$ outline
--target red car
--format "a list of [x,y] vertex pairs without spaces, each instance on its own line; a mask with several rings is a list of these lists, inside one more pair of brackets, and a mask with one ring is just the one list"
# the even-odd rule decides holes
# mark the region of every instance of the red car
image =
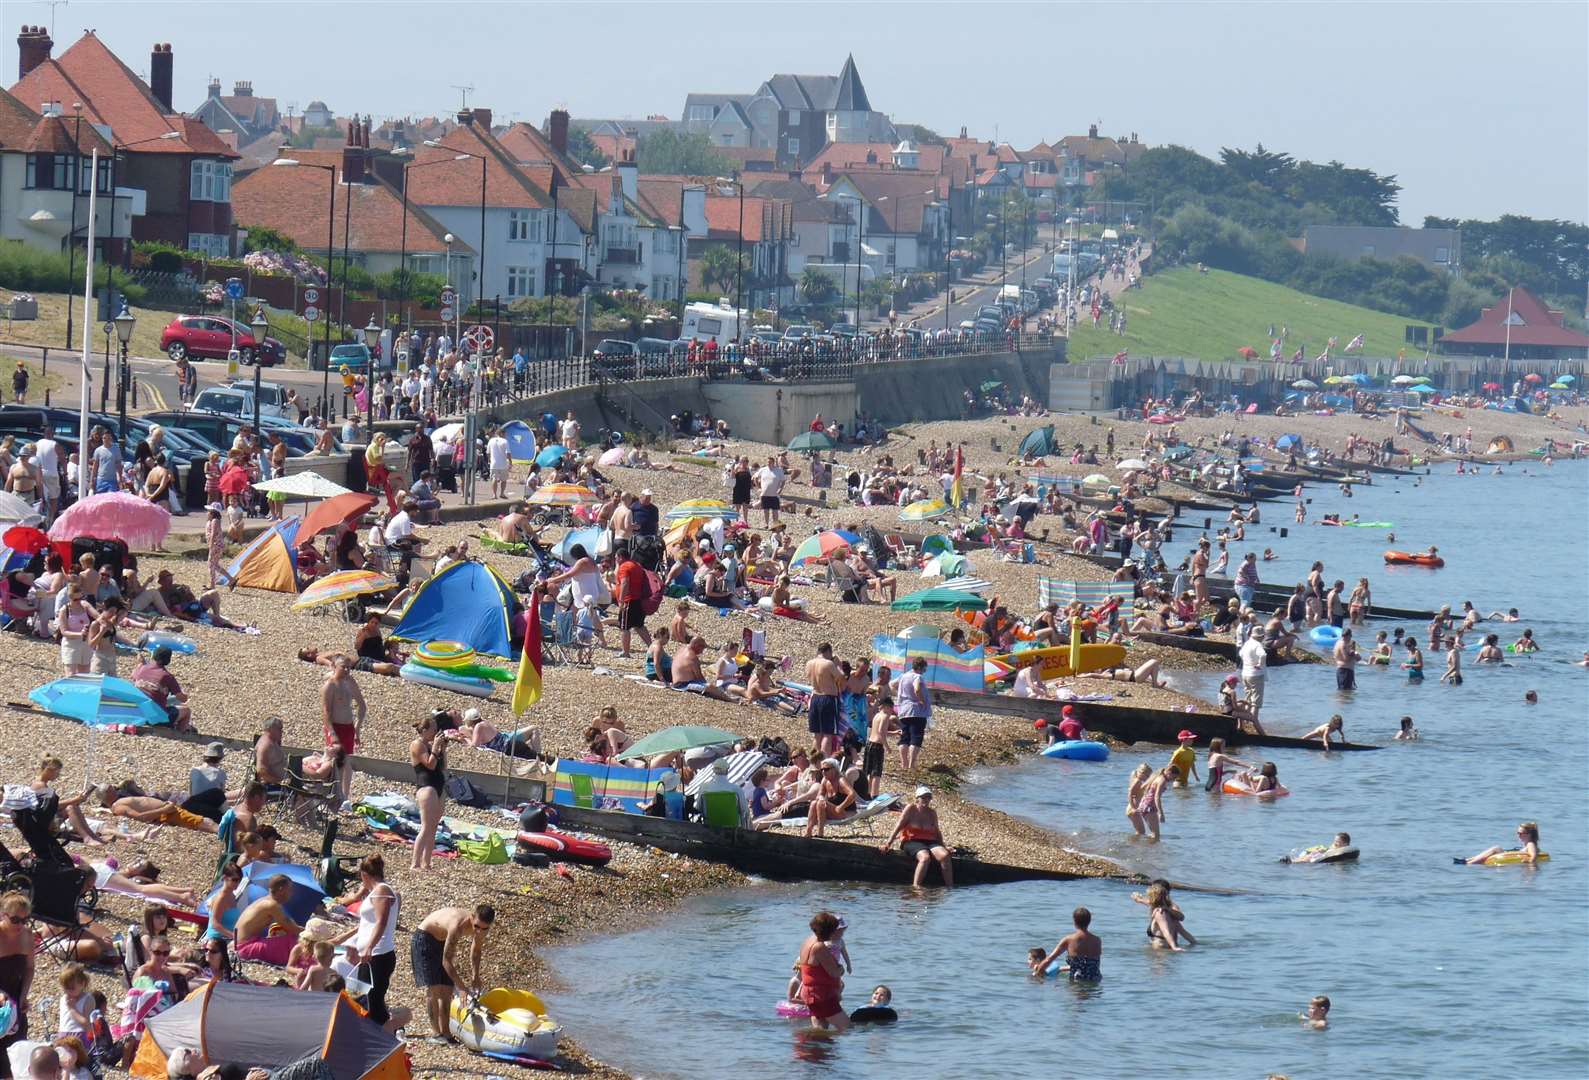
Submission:
[[162,331],[160,347],[173,360],[184,358],[226,360],[234,339],[243,364],[253,364],[257,351],[260,364],[267,366],[284,363],[286,359],[286,347],[281,341],[267,336],[261,348],[254,340],[251,327],[219,316],[182,315],[173,319]]

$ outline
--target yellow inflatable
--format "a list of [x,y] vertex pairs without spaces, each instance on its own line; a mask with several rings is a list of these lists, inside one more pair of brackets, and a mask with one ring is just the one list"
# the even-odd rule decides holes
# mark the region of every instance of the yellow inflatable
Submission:
[[555,1056],[561,1029],[545,1012],[545,1004],[533,992],[495,987],[467,1004],[461,995],[455,995],[450,1010],[450,1032],[465,1047],[478,1052],[526,1056],[548,1060]]

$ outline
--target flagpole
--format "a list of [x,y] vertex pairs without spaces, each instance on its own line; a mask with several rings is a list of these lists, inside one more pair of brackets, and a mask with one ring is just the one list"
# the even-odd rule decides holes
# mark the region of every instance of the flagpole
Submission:
[[[97,146],[91,156],[91,172],[84,293],[84,315],[82,327],[82,360],[80,410],[79,455],[78,481],[80,497],[92,491],[92,486],[88,481],[91,453],[88,444],[90,425],[91,380],[89,319],[87,313],[91,302],[94,276],[94,241],[97,230],[96,214],[97,176]],[[74,185],[80,187],[80,183],[74,176]],[[76,166],[80,173],[80,156]]]

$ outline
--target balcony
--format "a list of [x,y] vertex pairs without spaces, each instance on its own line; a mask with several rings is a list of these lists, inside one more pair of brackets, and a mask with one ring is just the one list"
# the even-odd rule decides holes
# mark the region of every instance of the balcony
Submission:
[[608,246],[604,248],[602,258],[603,263],[619,265],[638,265],[641,261],[639,244],[630,247],[620,246]]
[[[72,227],[73,213],[73,196],[71,190],[39,189],[22,189],[17,200],[16,220],[36,237],[34,244],[58,245]],[[96,235],[101,238],[124,238],[130,235],[133,200],[125,196],[127,189],[118,189],[116,197],[102,196],[98,199],[96,218]],[[76,209],[76,228],[79,236],[87,232],[89,201],[88,194],[78,195]]]

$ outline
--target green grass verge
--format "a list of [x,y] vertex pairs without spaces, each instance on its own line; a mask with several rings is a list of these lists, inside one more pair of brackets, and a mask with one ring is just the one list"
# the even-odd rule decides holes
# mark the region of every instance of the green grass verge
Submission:
[[1302,344],[1309,360],[1321,353],[1329,336],[1337,336],[1341,348],[1359,333],[1365,335],[1364,356],[1392,356],[1405,346],[1405,326],[1427,325],[1416,320],[1314,296],[1255,278],[1213,269],[1200,275],[1195,268],[1180,268],[1146,278],[1141,288],[1123,293],[1127,324],[1124,336],[1108,332],[1107,315],[1096,330],[1084,312],[1070,340],[1068,355],[1074,361],[1115,355],[1123,347],[1132,356],[1178,356],[1212,360],[1236,359],[1240,348],[1247,345],[1266,358],[1270,347],[1269,325],[1290,329],[1282,354],[1288,357]]

